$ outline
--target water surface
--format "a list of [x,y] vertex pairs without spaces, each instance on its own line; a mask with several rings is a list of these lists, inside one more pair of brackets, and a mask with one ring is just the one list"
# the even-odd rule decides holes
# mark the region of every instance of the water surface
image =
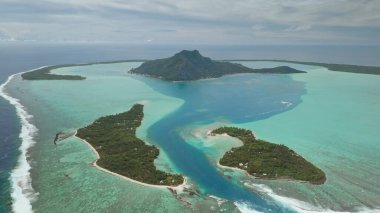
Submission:
[[[138,136],[161,149],[160,159],[155,162],[159,168],[183,174],[188,177],[192,187],[200,189],[203,197],[185,197],[197,211],[208,211],[212,208],[231,212],[236,210],[233,203],[261,211],[291,212],[307,208],[314,210],[332,209],[338,211],[351,211],[363,208],[375,208],[379,206],[379,164],[375,162],[379,151],[377,118],[380,114],[378,76],[332,72],[318,67],[272,62],[241,62],[248,66],[257,68],[287,65],[309,72],[305,74],[284,75],[248,74],[226,76],[221,78],[188,82],[171,83],[149,78],[127,74],[128,70],[141,64],[136,62],[61,68],[55,72],[66,74],[79,74],[88,77],[83,81],[22,81],[18,75],[6,88],[12,96],[20,98],[22,103],[34,117],[33,122],[39,129],[37,143],[31,151],[33,188],[40,194],[32,206],[36,212],[53,211],[60,209],[89,212],[99,210],[132,212],[139,211],[176,212],[180,209],[189,210],[166,190],[143,187],[99,171],[88,165],[96,158],[88,147],[75,138],[71,138],[56,146],[51,143],[55,133],[61,131],[71,131],[89,124],[98,117],[126,111],[135,103],[142,103],[146,106],[143,124],[138,130]],[[208,139],[194,137],[193,131],[221,124],[226,124],[252,129],[260,138],[287,145],[327,172],[328,181],[321,186],[284,181],[271,181],[251,180],[238,173],[221,170],[215,167],[216,156],[220,156],[220,146],[207,145]],[[216,196],[229,201],[220,205],[208,195]],[[232,140],[224,139],[223,144],[236,143]],[[210,158],[210,153],[218,153]]]

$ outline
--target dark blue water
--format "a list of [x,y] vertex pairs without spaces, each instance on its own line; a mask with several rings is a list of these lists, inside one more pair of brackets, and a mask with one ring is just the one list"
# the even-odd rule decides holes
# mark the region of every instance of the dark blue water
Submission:
[[[0,42],[0,83],[4,82],[9,75],[45,65],[76,63],[130,59],[150,59],[166,57],[183,49],[198,49],[205,55],[217,59],[282,59],[308,61],[355,64],[368,65],[380,65],[378,58],[380,51],[380,46],[259,46],[234,46],[180,45],[148,45],[144,46],[106,43],[102,44],[83,44],[23,42]],[[178,89],[174,90],[161,86],[157,86],[151,83],[153,88],[159,88],[163,93],[178,97],[183,96],[179,93],[185,92],[186,105],[172,117],[168,117],[161,123],[182,126],[195,121],[201,116],[205,116],[204,120],[211,122],[219,118],[229,119],[234,122],[258,119],[282,111],[274,103],[273,112],[260,115],[256,112],[265,111],[266,105],[241,105],[229,103],[229,105],[213,105],[212,101],[219,102],[210,98],[222,99],[228,97],[232,102],[254,97],[241,92],[242,88],[218,94],[217,87],[208,87],[203,85],[197,90],[191,89],[191,85],[185,84],[178,84]],[[16,164],[19,152],[18,148],[20,144],[18,137],[20,126],[14,108],[0,97],[0,212],[10,212],[10,191],[9,176],[12,169]],[[166,137],[174,137],[176,141],[181,141],[176,132],[168,131]],[[196,112],[191,108],[209,108],[209,112]],[[160,135],[155,125],[150,131],[152,135]],[[208,185],[205,178],[200,178],[199,183],[203,185]],[[233,107],[228,109],[230,114],[222,114],[227,110],[218,107]],[[180,115],[186,115],[179,121],[175,121]],[[195,165],[201,165],[206,158],[202,160]],[[173,146],[167,145],[166,149],[170,150]],[[222,178],[219,184],[226,184]],[[238,117],[246,112],[246,117]],[[211,170],[211,175],[215,175],[215,170]],[[185,174],[193,172],[184,170]],[[205,168],[201,167],[199,171],[204,171]],[[233,100],[234,96],[241,97]],[[266,97],[255,97],[264,99]],[[227,194],[225,191],[220,194]],[[240,87],[236,85],[231,87]]]
[[[20,131],[20,125],[14,108],[13,108],[4,100],[0,97],[0,212],[6,212],[10,210],[9,208],[11,204],[10,191],[10,185],[9,181],[8,181],[11,169],[15,166],[17,160],[18,154],[17,150],[20,144],[20,140],[18,139],[18,135]],[[1,80],[5,79],[11,73],[0,73],[0,78]]]
[[221,175],[208,159],[201,151],[185,142],[180,135],[180,130],[196,123],[210,123],[223,120],[235,123],[247,122],[266,118],[290,109],[282,101],[291,102],[293,107],[301,102],[301,96],[306,92],[303,83],[294,81],[290,76],[284,75],[269,75],[255,74],[251,75],[241,75],[224,77],[219,79],[201,81],[186,83],[169,83],[142,77],[135,77],[143,81],[156,90],[164,94],[186,100],[184,104],[181,108],[157,122],[153,126],[148,129],[148,135],[159,147],[163,148],[170,158],[180,170],[184,174],[192,179],[207,193],[228,199],[234,201],[239,201],[248,203],[257,210],[268,212],[271,210],[275,212],[285,212],[290,211],[285,209],[267,201],[241,186],[236,185]]

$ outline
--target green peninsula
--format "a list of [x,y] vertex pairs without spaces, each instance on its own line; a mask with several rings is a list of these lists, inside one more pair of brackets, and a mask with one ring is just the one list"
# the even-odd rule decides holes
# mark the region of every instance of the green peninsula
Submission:
[[45,67],[28,72],[24,73],[21,75],[24,80],[83,80],[86,78],[85,77],[77,75],[63,75],[53,74],[52,75],[51,70],[64,67],[72,66],[76,66],[77,65],[73,65],[67,64],[69,65],[58,65]]
[[298,70],[285,66],[272,68],[258,69],[252,69],[237,63],[232,63],[224,61],[216,61],[201,55],[198,50],[188,51],[189,50],[184,50],[171,57],[157,60],[147,61],[138,67],[130,70],[130,73],[145,75],[169,81],[188,81],[209,78],[216,78],[225,75],[243,73],[276,73],[280,74],[301,73],[306,73],[303,71]]
[[76,136],[88,142],[99,154],[97,165],[110,171],[137,181],[149,184],[176,186],[184,183],[184,178],[180,175],[170,174],[157,170],[154,164],[154,160],[159,156],[159,149],[154,146],[147,145],[144,141],[136,137],[136,130],[141,124],[143,117],[143,105],[137,103],[129,111],[119,114],[102,117],[96,120],[89,126],[79,129]]
[[288,60],[223,60],[226,61],[264,61],[281,62],[297,64],[326,67],[328,70],[333,71],[344,72],[361,74],[365,74],[380,75],[380,67],[378,66],[368,66],[360,65],[340,64],[329,63],[311,62],[296,61]]
[[96,62],[91,63],[75,64],[68,64],[49,66],[36,69],[32,71],[26,72],[21,75],[24,80],[82,80],[86,79],[85,77],[77,75],[64,75],[52,74],[51,71],[55,69],[67,67],[78,66],[84,66],[100,64],[111,64],[116,63],[133,62],[137,62],[146,61],[144,60],[119,60],[117,61]]
[[313,184],[323,184],[326,179],[324,172],[284,145],[279,145],[256,139],[251,131],[239,128],[231,127],[222,127],[212,131],[211,134],[226,134],[232,137],[235,137],[239,139],[243,142],[243,146],[235,148],[233,148],[224,155],[219,161],[220,165],[230,167],[241,169],[246,171],[251,175],[258,178],[269,179],[285,179],[309,182]]
[[[347,72],[352,73],[365,74],[380,75],[380,67],[372,66],[353,65],[345,64],[337,64],[327,63],[307,62],[287,61],[283,61],[285,62],[301,64],[316,66],[322,66],[327,68],[332,71]],[[275,61],[277,60],[273,60],[271,61]]]

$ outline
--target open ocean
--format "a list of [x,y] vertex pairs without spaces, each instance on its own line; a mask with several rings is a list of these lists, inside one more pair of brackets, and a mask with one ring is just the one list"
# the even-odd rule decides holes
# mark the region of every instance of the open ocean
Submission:
[[[145,46],[133,45],[105,44],[65,44],[0,42],[0,83],[5,82],[10,75],[46,65],[50,65],[72,63],[81,63],[101,61],[107,61],[137,59],[149,59],[165,57],[169,56],[178,51],[184,49],[198,49],[204,55],[216,59],[278,59],[304,61],[356,64],[363,65],[376,65],[380,66],[380,46],[374,46],[255,46],[174,46],[152,45]],[[11,211],[12,207],[10,175],[12,171],[17,165],[18,158],[20,153],[19,148],[21,141],[19,137],[21,125],[15,110],[6,100],[0,98],[0,212],[7,212]],[[170,96],[176,97],[175,93],[184,89],[179,87],[178,91],[168,91],[162,86],[156,86],[157,82],[151,82],[151,87],[162,89],[162,93],[170,93]],[[161,124],[159,122],[150,130],[153,137],[160,137],[159,130],[165,127],[156,128]],[[241,118],[237,118],[236,115],[230,115],[232,120],[238,123],[249,122]],[[297,89],[300,93],[296,92],[294,100],[289,97],[295,105],[301,95],[302,91]],[[206,103],[205,108],[212,108],[217,111],[218,107],[207,105],[213,103]],[[218,88],[208,87],[204,89],[211,92]],[[218,195],[223,196],[228,193],[228,187],[227,190]],[[199,159],[198,165],[202,165],[202,159]],[[200,183],[208,180],[204,179],[199,179]],[[191,92],[187,98],[192,99]],[[186,111],[192,107],[188,105]],[[215,171],[211,171],[210,175],[213,175]],[[189,174],[195,172],[188,170]],[[210,188],[206,190],[212,191],[214,189]],[[182,122],[174,120],[171,122]],[[170,116],[165,119],[171,119]],[[160,144],[163,146],[169,144]],[[190,103],[194,103],[193,99]],[[296,83],[294,86],[298,87]],[[249,126],[252,124],[245,124]],[[206,187],[208,183],[205,182]]]

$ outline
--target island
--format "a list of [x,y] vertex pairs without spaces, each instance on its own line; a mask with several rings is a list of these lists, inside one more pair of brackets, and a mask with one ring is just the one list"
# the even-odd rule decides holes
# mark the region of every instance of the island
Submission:
[[119,114],[101,117],[88,126],[78,130],[76,136],[90,144],[93,149],[97,152],[98,158],[95,165],[99,166],[107,171],[120,175],[139,182],[153,185],[176,186],[183,184],[184,180],[183,176],[175,174],[171,174],[157,170],[154,164],[154,160],[159,156],[159,149],[152,145],[148,145],[143,141],[136,137],[136,129],[139,127],[144,116],[143,109],[143,105],[139,104],[135,104],[129,111]]
[[312,184],[322,184],[327,180],[324,172],[287,147],[283,145],[274,144],[263,140],[256,139],[252,132],[249,130],[233,127],[221,127],[211,131],[211,135],[224,134],[237,138],[243,142],[243,146],[233,148],[224,154],[224,156],[220,159],[219,164],[221,166],[240,169],[245,171],[250,175],[256,178],[269,179],[285,179],[311,183]]
[[326,67],[328,70],[333,71],[344,72],[361,74],[365,74],[380,75],[380,67],[378,66],[367,66],[361,65],[341,64],[331,63],[311,62],[296,61],[288,60],[240,60],[236,59],[238,60],[222,60],[225,61],[262,61],[277,62],[281,62],[297,64]]
[[90,63],[72,64],[64,64],[60,65],[48,66],[37,69],[21,74],[22,79],[25,80],[82,80],[86,79],[85,77],[77,75],[64,75],[52,74],[51,71],[55,69],[67,67],[78,66],[84,66],[102,64],[112,64],[116,63],[133,62],[143,62],[147,60],[118,60],[116,61],[94,62]]
[[45,67],[21,74],[22,79],[25,80],[83,80],[86,78],[85,77],[77,75],[63,75],[53,74],[52,75],[51,70],[64,67],[73,66],[77,66],[75,65],[70,64],[66,65],[58,65]]
[[285,66],[272,68],[258,69],[251,69],[240,64],[223,61],[216,61],[201,55],[198,50],[188,51],[190,50],[184,50],[171,57],[167,58],[154,60],[145,62],[138,67],[130,70],[129,73],[139,74],[158,78],[169,81],[188,81],[209,78],[216,78],[225,75],[244,73],[275,73],[279,74],[302,73],[306,72],[298,70]]
[[[351,73],[366,74],[380,75],[380,67],[372,66],[355,65],[343,64],[326,63],[308,62],[287,61],[286,61],[284,61],[282,62],[296,63],[300,64],[316,66],[320,66],[325,67],[331,71],[347,72]],[[274,60],[272,61],[277,61],[275,60]]]

